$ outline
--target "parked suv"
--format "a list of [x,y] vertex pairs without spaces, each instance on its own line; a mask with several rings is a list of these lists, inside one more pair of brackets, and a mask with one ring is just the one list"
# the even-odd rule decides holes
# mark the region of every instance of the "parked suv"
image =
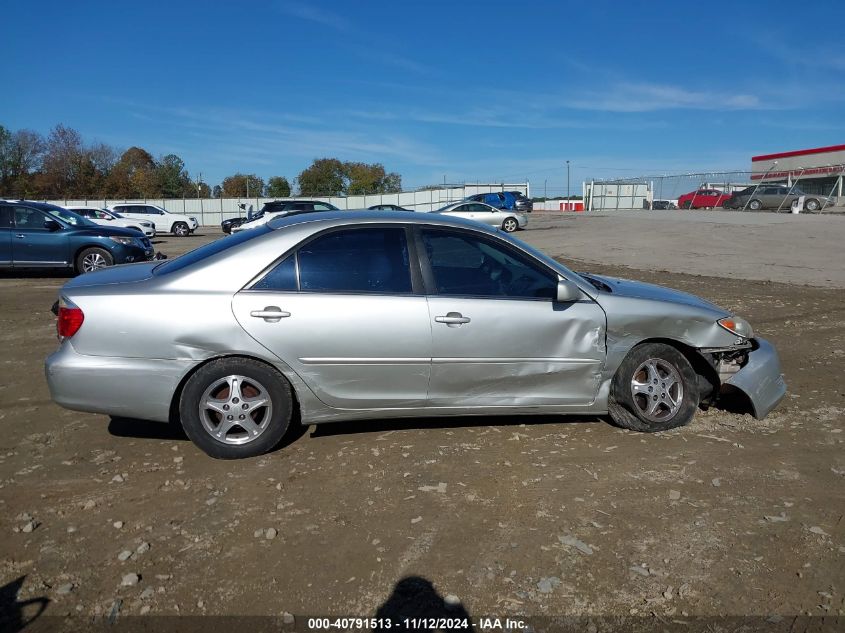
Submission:
[[264,204],[259,212],[247,221],[243,221],[239,224],[230,223],[227,231],[226,220],[221,225],[222,231],[232,233],[250,229],[264,224],[277,215],[286,215],[324,211],[335,211],[340,210],[332,204],[320,201],[304,200],[287,200],[285,201],[272,201]]
[[88,272],[111,265],[150,260],[154,258],[154,250],[148,238],[131,229],[99,226],[77,214],[55,205],[22,200],[18,201],[0,201],[0,268],[69,268],[78,273]]
[[142,233],[149,238],[155,237],[155,226],[150,220],[142,220],[123,218],[116,213],[99,207],[77,206],[67,206],[65,208],[88,219],[94,223],[99,225],[134,229]]
[[109,210],[113,211],[126,218],[144,220],[148,220],[154,224],[157,233],[170,233],[178,237],[186,237],[195,231],[198,226],[196,217],[173,213],[155,205],[140,203],[124,203],[111,206]]

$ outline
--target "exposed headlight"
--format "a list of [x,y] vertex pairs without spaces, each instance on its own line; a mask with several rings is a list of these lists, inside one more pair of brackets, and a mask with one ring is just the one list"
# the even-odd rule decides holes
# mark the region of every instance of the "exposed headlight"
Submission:
[[115,242],[124,245],[132,245],[136,243],[136,239],[132,237],[110,236],[110,239]]
[[730,316],[718,320],[717,323],[724,329],[738,337],[745,339],[753,337],[753,332],[752,328],[748,322],[740,317],[736,316]]
[[198,223],[198,221],[195,217],[191,216],[189,216],[189,219],[195,223]]

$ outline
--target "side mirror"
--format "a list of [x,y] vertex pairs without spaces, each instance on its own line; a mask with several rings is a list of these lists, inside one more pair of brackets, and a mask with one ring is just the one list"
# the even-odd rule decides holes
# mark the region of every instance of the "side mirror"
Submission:
[[582,298],[582,292],[578,286],[572,281],[566,279],[562,279],[558,282],[556,294],[556,301],[562,303],[569,303],[577,301]]
[[44,228],[45,228],[52,232],[58,231],[62,228],[60,224],[55,220],[47,219],[44,223]]

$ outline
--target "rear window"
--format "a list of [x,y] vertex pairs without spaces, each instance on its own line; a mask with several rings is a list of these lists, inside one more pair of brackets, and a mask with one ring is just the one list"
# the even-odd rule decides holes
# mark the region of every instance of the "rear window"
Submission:
[[254,228],[233,234],[205,245],[158,266],[153,271],[154,276],[176,272],[193,265],[203,260],[223,252],[231,248],[272,231],[267,225],[261,225]]

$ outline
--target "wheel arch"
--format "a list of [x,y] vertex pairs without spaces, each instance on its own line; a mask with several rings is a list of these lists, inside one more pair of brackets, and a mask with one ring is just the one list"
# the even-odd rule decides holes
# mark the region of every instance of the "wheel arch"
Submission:
[[694,370],[698,378],[698,385],[700,396],[700,401],[706,401],[720,392],[721,383],[717,371],[697,349],[683,342],[674,339],[662,337],[653,337],[640,340],[627,351],[623,358],[627,357],[634,349],[644,344],[657,343],[664,344],[674,348],[683,354]]
[[97,248],[106,251],[114,260],[114,253],[107,247],[100,243],[86,243],[80,246],[76,247],[75,246],[70,263],[70,267],[75,270],[77,269],[77,261],[81,253],[86,250],[92,248]]
[[302,414],[300,399],[295,383],[281,368],[261,357],[242,353],[226,353],[210,357],[191,367],[180,380],[172,396],[169,408],[169,419],[172,424],[180,424],[179,405],[185,385],[192,376],[203,367],[214,361],[225,359],[243,359],[258,362],[280,373],[289,385],[292,399],[292,412],[291,423],[300,423]]

